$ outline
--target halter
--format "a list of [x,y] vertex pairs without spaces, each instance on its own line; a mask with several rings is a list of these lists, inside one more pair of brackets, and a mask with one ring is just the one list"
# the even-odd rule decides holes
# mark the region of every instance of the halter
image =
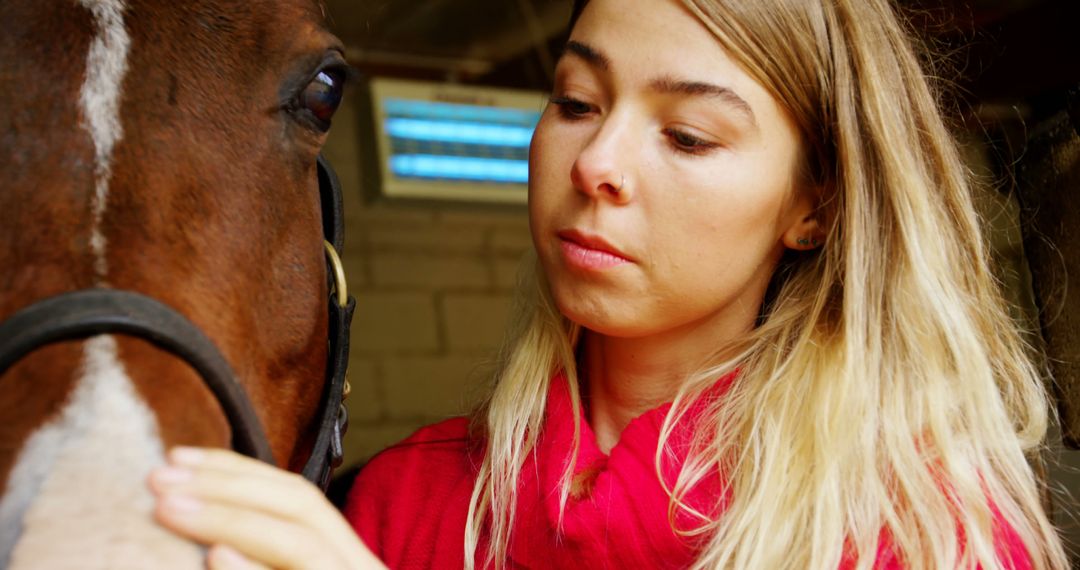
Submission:
[[[272,464],[274,460],[264,430],[246,394],[225,358],[210,339],[193,323],[174,309],[152,298],[131,291],[96,288],[65,293],[36,302],[18,311],[0,324],[0,375],[30,352],[47,344],[105,334],[121,334],[142,338],[186,361],[201,377],[222,407],[232,432],[232,448],[238,452]],[[328,356],[324,387],[318,414],[319,431],[301,475],[325,490],[332,469],[341,463],[343,434],[347,426],[347,413],[343,402],[349,390],[346,374],[348,362],[349,330],[356,299],[348,295],[345,275],[339,256],[343,243],[343,207],[340,183],[327,162],[320,154],[317,165],[324,240],[328,268],[329,306]]]

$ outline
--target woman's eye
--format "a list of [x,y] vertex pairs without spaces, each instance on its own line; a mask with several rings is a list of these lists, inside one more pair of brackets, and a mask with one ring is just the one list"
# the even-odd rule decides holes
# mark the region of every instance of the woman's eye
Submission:
[[550,102],[559,107],[560,112],[564,117],[573,119],[583,117],[593,110],[591,105],[580,100],[559,96],[551,96]]
[[666,128],[663,132],[671,141],[674,147],[680,151],[695,154],[701,154],[719,146],[717,143],[710,142],[681,130],[670,128]]
[[324,69],[318,73],[314,79],[300,92],[298,103],[298,107],[310,112],[322,125],[326,125],[323,130],[328,129],[332,118],[340,104],[343,96],[344,80],[344,74],[338,70],[330,69]]

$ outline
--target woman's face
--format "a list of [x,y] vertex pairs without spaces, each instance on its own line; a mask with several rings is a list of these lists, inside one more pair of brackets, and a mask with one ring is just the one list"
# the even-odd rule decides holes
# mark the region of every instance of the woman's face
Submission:
[[557,66],[554,92],[532,139],[529,199],[532,237],[560,310],[570,319],[594,331],[612,336],[637,337],[682,330],[734,335],[752,327],[769,279],[785,247],[807,250],[817,223],[811,219],[813,192],[799,187],[796,174],[802,150],[795,125],[774,99],[727,55],[711,33],[676,0],[592,0],[584,11]]

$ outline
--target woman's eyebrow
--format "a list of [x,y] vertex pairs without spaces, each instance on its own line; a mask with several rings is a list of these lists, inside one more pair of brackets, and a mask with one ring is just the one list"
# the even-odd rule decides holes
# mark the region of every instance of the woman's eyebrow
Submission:
[[569,40],[565,46],[564,51],[564,55],[569,54],[575,55],[596,67],[604,71],[610,71],[610,59],[604,54],[595,48],[579,41]]
[[745,117],[753,126],[757,127],[756,118],[750,105],[733,90],[727,87],[699,81],[681,80],[667,76],[663,76],[651,81],[649,85],[651,90],[665,94],[678,94],[690,96],[702,96],[719,100],[733,108]]
[[[716,99],[728,105],[744,116],[753,127],[758,127],[755,115],[750,105],[733,90],[727,87],[700,81],[683,80],[668,76],[662,76],[652,80],[649,84],[650,89],[659,93],[668,94],[680,94],[690,96],[702,96]],[[611,71],[611,59],[598,49],[583,42],[575,40],[569,40],[564,47],[563,56],[570,54],[603,71]]]

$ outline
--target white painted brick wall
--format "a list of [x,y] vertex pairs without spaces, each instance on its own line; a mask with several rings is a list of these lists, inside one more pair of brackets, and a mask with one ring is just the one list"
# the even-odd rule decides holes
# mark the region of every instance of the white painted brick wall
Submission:
[[523,207],[364,201],[362,190],[359,153],[372,142],[358,140],[355,111],[348,100],[335,118],[325,153],[341,180],[345,199],[346,247],[343,257],[352,292],[358,304],[354,320],[350,365],[350,428],[345,439],[346,466],[360,462],[424,425],[467,412],[490,377],[492,358],[505,329],[518,262],[530,244],[526,211]]

